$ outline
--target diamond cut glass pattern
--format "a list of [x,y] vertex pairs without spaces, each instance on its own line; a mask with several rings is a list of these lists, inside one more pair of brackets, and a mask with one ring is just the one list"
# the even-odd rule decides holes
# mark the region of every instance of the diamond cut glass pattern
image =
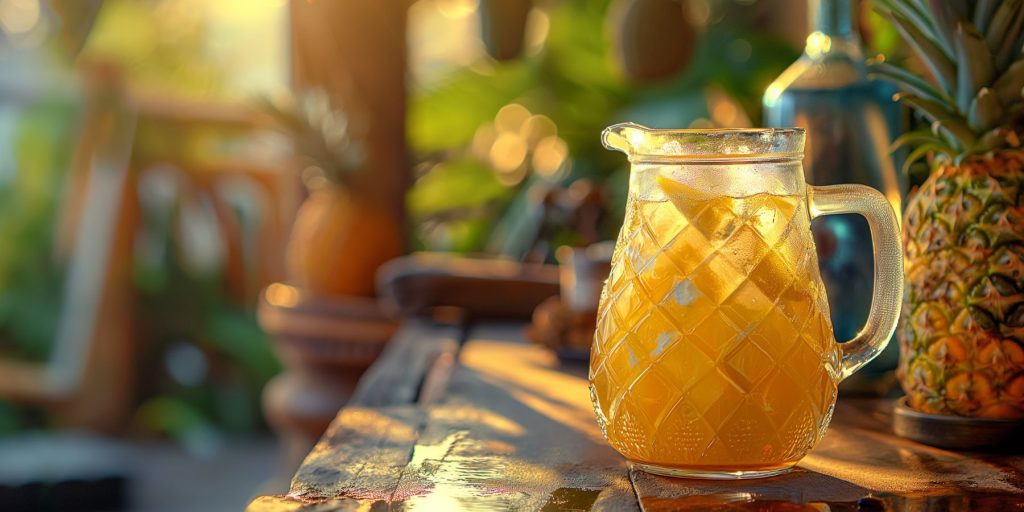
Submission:
[[[801,165],[805,134],[799,129],[654,130],[631,123],[620,123],[601,132],[604,146],[628,154],[631,165],[629,192],[623,224],[612,257],[612,268],[601,294],[590,364],[591,396],[599,426],[610,444],[640,469],[664,475],[709,478],[753,478],[781,474],[796,464],[823,437],[835,404],[837,383],[871,360],[884,348],[896,327],[903,290],[903,262],[897,217],[882,193],[861,185],[808,186]],[[844,213],[862,214],[871,228],[875,271],[872,308],[861,332],[840,347],[835,341],[810,229],[810,218]]]
[[841,353],[831,334],[828,309],[818,272],[804,197],[758,192],[744,196],[710,195],[658,180],[662,194],[645,184],[650,200],[631,194],[613,260],[613,268],[602,295],[591,365],[592,396],[600,425],[612,446],[632,461],[663,467],[720,470],[768,469],[789,467],[807,453],[824,433],[835,399]]

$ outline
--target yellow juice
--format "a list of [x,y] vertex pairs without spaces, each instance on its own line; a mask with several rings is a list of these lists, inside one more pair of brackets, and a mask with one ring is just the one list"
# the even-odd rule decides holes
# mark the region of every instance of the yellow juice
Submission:
[[820,439],[831,415],[839,376],[840,349],[833,339],[826,296],[820,278],[803,196],[760,193],[739,197],[706,195],[659,176],[657,182],[663,193],[657,200],[631,199],[602,297],[590,369],[591,391],[599,423],[611,445],[632,461],[668,467],[729,471],[782,468],[796,463]]

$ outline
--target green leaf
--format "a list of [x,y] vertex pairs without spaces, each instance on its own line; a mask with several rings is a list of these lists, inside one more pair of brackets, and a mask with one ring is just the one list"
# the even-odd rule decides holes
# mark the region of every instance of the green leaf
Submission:
[[991,19],[990,24],[985,33],[986,42],[993,53],[997,51],[1012,31],[1018,12],[1021,7],[1022,0],[1002,0],[996,9]]
[[973,0],[944,0],[944,3],[948,4],[950,11],[951,9],[952,19],[969,19],[971,11],[973,7]]
[[916,110],[923,114],[930,121],[944,121],[956,118],[957,113],[949,109],[947,104],[940,103],[910,94],[900,93],[896,95],[896,101],[904,101]]
[[496,65],[492,74],[484,74],[470,68],[455,72],[442,83],[419,90],[411,99],[408,116],[408,136],[411,148],[418,153],[427,154],[468,144],[478,127],[492,120],[501,107],[512,102],[537,82],[536,69],[529,61],[522,60],[509,63]]
[[993,88],[1001,104],[1008,106],[1018,103],[1022,100],[1022,91],[1024,91],[1024,58],[1011,64],[1007,69],[993,84]]
[[882,62],[869,64],[869,76],[875,76],[890,80],[906,91],[936,102],[951,104],[953,100],[937,90],[930,84],[919,76],[903,68]]
[[929,129],[919,129],[902,134],[894,140],[890,147],[894,151],[905,146],[912,146],[929,143],[938,143],[943,141],[934,135]]
[[217,435],[214,426],[207,414],[194,404],[180,397],[165,394],[149,398],[140,405],[136,411],[134,420],[136,424],[151,432],[166,434],[181,443],[188,445],[207,437]]
[[946,109],[945,105],[912,95],[900,94],[897,99],[906,102],[932,122],[932,128],[934,132],[943,135],[951,144],[961,149],[967,149],[973,146],[975,142],[975,135],[965,123],[957,116]]
[[916,27],[905,19],[891,11],[887,12],[883,11],[882,14],[893,23],[905,41],[912,46],[916,53],[925,64],[936,83],[943,92],[949,94],[952,90],[952,86],[956,80],[956,70],[954,65],[946,55]]
[[956,95],[957,105],[961,113],[967,113],[971,103],[980,89],[990,84],[994,78],[995,70],[992,60],[992,56],[987,47],[985,42],[969,22],[964,21],[958,25],[955,39],[955,43],[958,66],[957,71],[957,86]]
[[264,383],[280,371],[281,366],[270,347],[270,341],[259,325],[253,312],[230,306],[207,306],[203,328],[203,341],[225,355],[251,378],[260,383]]
[[414,218],[420,218],[437,215],[446,211],[483,206],[490,202],[507,197],[510,193],[509,189],[500,184],[492,171],[487,167],[475,160],[465,158],[445,162],[437,165],[415,183],[408,194],[408,205],[410,213]]
[[1014,131],[1003,128],[996,128],[982,135],[975,147],[975,152],[982,153],[991,151],[1005,147],[1018,147],[1019,141]]
[[1024,28],[1024,2],[1017,2],[1017,8],[1013,14],[1013,18],[1005,32],[1001,40],[997,41],[995,46],[991,46],[994,57],[995,66],[1000,70],[1004,70],[1008,66],[1020,50],[1021,33]]
[[934,31],[937,41],[947,55],[952,56],[954,55],[953,41],[951,36],[955,27],[955,13],[951,11],[955,8],[949,0],[927,0],[927,2],[931,16],[934,21]]
[[912,166],[930,153],[935,152],[944,154],[952,158],[953,156],[945,145],[937,143],[921,144],[916,147],[907,156],[901,168],[901,172],[905,175],[909,175]]
[[995,11],[1002,1],[1003,0],[978,0],[974,12],[973,23],[977,29],[983,33],[988,32],[990,22]]
[[982,132],[990,129],[998,125],[1003,116],[1004,110],[996,95],[989,88],[982,88],[972,101],[968,116],[968,122],[971,128],[977,132]]
[[877,0],[893,13],[907,21],[910,25],[919,30],[922,37],[944,54],[947,58],[952,59],[953,55],[952,47],[944,44],[944,36],[941,32],[941,27],[934,24],[931,15],[921,6],[906,0]]

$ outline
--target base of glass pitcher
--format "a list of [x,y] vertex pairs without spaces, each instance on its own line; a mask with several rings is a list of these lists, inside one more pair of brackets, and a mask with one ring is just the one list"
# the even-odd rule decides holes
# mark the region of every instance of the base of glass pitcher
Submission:
[[756,479],[777,476],[790,472],[794,466],[767,469],[733,470],[703,469],[670,467],[644,463],[630,462],[632,467],[656,475],[680,478],[722,480]]

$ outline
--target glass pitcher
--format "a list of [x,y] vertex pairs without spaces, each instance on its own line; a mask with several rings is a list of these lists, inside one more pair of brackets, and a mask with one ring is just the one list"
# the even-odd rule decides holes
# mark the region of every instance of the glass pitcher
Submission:
[[[888,201],[877,190],[862,185],[806,186],[801,166],[805,133],[800,129],[703,130],[654,130],[627,122],[607,128],[602,135],[605,147],[627,153],[632,166],[625,218],[612,259],[612,268],[602,293],[590,365],[590,389],[598,422],[608,442],[641,470],[672,476],[708,478],[755,478],[785,473],[810,451],[826,431],[835,403],[838,384],[882,351],[896,327],[902,295],[903,269],[897,219]],[[864,327],[849,343],[836,343],[810,228],[811,218],[838,213],[858,213],[870,224],[875,262],[873,304]]]
[[[803,54],[767,88],[763,98],[765,125],[771,127],[799,126],[806,129],[804,169],[807,182],[816,185],[855,183],[869,185],[881,191],[899,213],[903,187],[900,169],[903,151],[892,154],[890,146],[895,136],[906,131],[902,125],[901,105],[892,100],[898,88],[883,79],[869,79],[866,61],[859,37],[857,1],[851,0],[808,0],[809,18],[812,22]],[[867,317],[872,298],[873,254],[868,225],[859,215],[832,215],[811,225],[819,245],[819,260],[822,277],[828,291],[834,331],[838,341],[852,339]],[[898,343],[892,343],[844,389],[851,392],[870,392],[888,380],[884,376],[898,365]]]

